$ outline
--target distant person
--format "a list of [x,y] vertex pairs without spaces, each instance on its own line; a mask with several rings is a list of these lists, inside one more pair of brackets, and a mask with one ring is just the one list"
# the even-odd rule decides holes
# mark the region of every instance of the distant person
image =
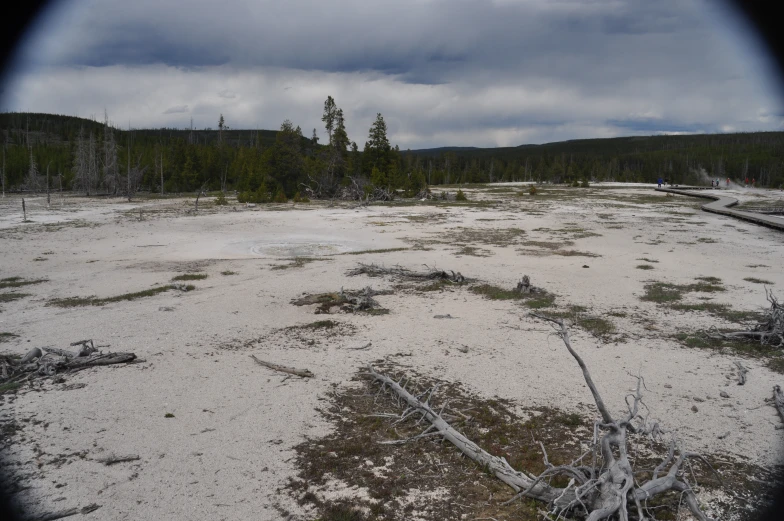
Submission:
[[714,187],[715,185],[715,184],[714,180],[711,180],[711,186]]
[[661,188],[662,184],[662,179],[660,178],[657,179],[658,185],[658,187]]
[[756,181],[754,177],[752,180],[752,188],[756,187],[755,186]]
[[726,180],[726,185],[728,188],[730,184],[730,180],[729,176]]

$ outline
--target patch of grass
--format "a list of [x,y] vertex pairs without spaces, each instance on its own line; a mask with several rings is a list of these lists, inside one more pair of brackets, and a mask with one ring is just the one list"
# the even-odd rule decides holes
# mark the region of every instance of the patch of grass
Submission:
[[7,293],[0,293],[0,303],[10,302],[31,296],[31,294],[15,292],[9,292]]
[[718,241],[712,238],[699,238],[698,237],[697,242],[704,243],[717,243]]
[[0,384],[0,395],[4,394],[8,392],[16,390],[21,387],[22,383],[20,382],[8,382],[6,383]]
[[308,324],[297,326],[291,326],[286,329],[307,329],[311,330],[326,329],[332,329],[341,325],[339,322],[331,320],[320,320]]
[[525,300],[525,305],[532,309],[540,309],[552,307],[554,303],[555,299],[555,295],[548,293],[542,294],[534,294],[534,296],[530,297]]
[[774,283],[768,280],[758,278],[754,277],[748,277],[743,279],[745,281],[754,283],[761,284],[773,285]]
[[45,305],[66,308],[70,307],[91,306],[101,306],[110,303],[125,301],[130,301],[142,298],[149,297],[171,290],[191,291],[197,288],[192,285],[183,286],[179,285],[167,285],[137,292],[130,293],[104,298],[98,298],[93,296],[87,297],[69,297],[51,300]]
[[699,292],[708,293],[725,291],[725,289],[721,284],[721,279],[714,277],[697,277],[697,283],[681,285],[659,282],[653,282],[645,285],[644,288],[646,293],[640,300],[661,303],[670,303],[682,300],[684,294],[692,292]]
[[167,413],[163,416],[166,418],[174,418],[175,416],[175,415],[171,413]]
[[548,315],[562,318],[569,320],[576,326],[581,328],[597,337],[604,338],[611,334],[616,332],[615,325],[610,321],[600,317],[586,314],[587,308],[580,306],[571,305],[566,311],[549,312]]
[[179,275],[172,278],[172,281],[185,281],[202,280],[207,278],[208,276],[207,274],[199,273],[188,273]]
[[647,270],[653,270],[654,268],[655,267],[649,264],[641,264],[636,266],[636,269]]
[[610,316],[621,318],[624,318],[628,316],[628,313],[624,311],[609,311],[607,314]]
[[657,263],[660,261],[648,258],[639,258],[635,260],[642,261],[649,263]]
[[220,274],[224,276],[229,276],[236,275],[239,273],[237,272],[228,270],[220,272],[222,273]]
[[270,266],[272,270],[282,270],[296,268],[300,268],[312,262],[330,260],[328,259],[317,258],[309,257],[295,257],[287,260],[291,261],[290,264],[283,264]]
[[34,261],[46,261],[49,260],[43,257],[37,257],[32,260]]
[[0,332],[0,343],[6,342],[12,339],[13,338],[17,338],[20,336],[9,332]]
[[492,255],[490,251],[482,248],[472,247],[474,246],[463,245],[460,249],[454,252],[454,255],[459,256],[467,256],[484,257],[488,257]]
[[723,354],[734,354],[743,356],[751,359],[764,360],[766,365],[770,370],[780,374],[784,374],[784,352],[780,349],[769,346],[764,346],[757,342],[753,342],[745,340],[727,340],[710,337],[702,333],[678,333],[673,337],[683,345],[690,348],[705,349],[713,350]]
[[6,278],[0,279],[0,289],[12,288],[43,283],[44,282],[48,282],[48,279],[42,279],[26,280],[20,277],[10,277]]
[[518,300],[524,298],[524,295],[517,291],[513,290],[508,290],[495,286],[487,284],[482,284],[478,285],[470,286],[470,290],[474,293],[481,295],[490,300]]
[[758,264],[749,264],[751,265],[746,265],[746,267],[751,268],[768,267],[769,267],[768,265]]
[[690,312],[696,311],[708,313],[724,319],[731,322],[741,322],[759,319],[762,315],[758,312],[733,310],[729,305],[709,302],[703,302],[695,304],[684,304],[680,303],[669,305],[670,308],[677,311]]

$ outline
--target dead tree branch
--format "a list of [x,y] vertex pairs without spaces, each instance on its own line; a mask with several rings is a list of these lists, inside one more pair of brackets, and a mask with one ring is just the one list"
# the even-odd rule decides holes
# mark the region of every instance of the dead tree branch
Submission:
[[459,272],[433,269],[425,266],[429,270],[424,272],[417,272],[398,266],[388,268],[374,264],[366,264],[360,263],[358,267],[349,270],[346,274],[349,276],[355,276],[364,274],[373,277],[391,276],[399,279],[418,280],[440,280],[453,283],[460,284],[468,280]]
[[283,366],[260,360],[256,356],[251,354],[250,356],[259,364],[266,367],[277,371],[299,376],[304,378],[309,377],[314,377],[313,373],[306,369],[299,369]]
[[774,404],[778,411],[778,412],[784,422],[784,394],[781,389],[779,385],[775,385],[773,389],[774,399]]
[[720,332],[715,332],[710,335],[713,338],[728,340],[748,340],[757,341],[764,346],[770,346],[780,348],[784,348],[784,308],[773,295],[772,291],[766,288],[765,293],[770,306],[764,314],[761,320],[749,330],[743,331],[737,331],[724,333]]
[[[429,392],[424,402],[410,393],[398,383],[368,367],[369,375],[384,388],[392,391],[408,406],[397,422],[417,415],[431,425],[420,435],[394,443],[404,443],[425,437],[440,436],[454,445],[463,453],[517,492],[515,499],[525,496],[546,502],[552,509],[552,514],[558,516],[570,514],[596,521],[611,518],[628,521],[630,503],[634,506],[640,519],[645,519],[643,504],[652,497],[670,491],[679,493],[697,521],[711,521],[701,510],[683,467],[684,463],[691,458],[702,459],[699,455],[679,450],[675,438],[671,440],[668,454],[653,472],[651,479],[641,484],[637,482],[629,457],[627,433],[639,433],[655,437],[661,434],[658,423],[648,424],[647,416],[640,413],[642,402],[642,377],[637,378],[636,392],[627,399],[628,412],[619,418],[614,418],[606,406],[585,363],[571,345],[567,328],[562,320],[536,314],[531,315],[554,324],[568,351],[580,367],[601,417],[594,423],[594,439],[587,453],[571,464],[556,466],[549,463],[543,446],[546,470],[536,477],[512,468],[504,458],[492,456],[453,428],[441,415],[446,406],[437,412],[430,402],[435,390]],[[550,480],[558,475],[569,478],[568,486],[562,488],[550,486]],[[577,465],[580,460],[593,453],[591,466]],[[659,476],[668,467],[666,474]]]

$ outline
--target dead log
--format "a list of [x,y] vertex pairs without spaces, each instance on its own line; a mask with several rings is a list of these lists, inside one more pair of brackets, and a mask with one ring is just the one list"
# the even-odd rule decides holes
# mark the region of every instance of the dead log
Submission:
[[[431,425],[419,435],[405,440],[393,440],[398,444],[426,437],[439,436],[456,446],[461,452],[516,491],[517,495],[511,501],[525,496],[546,502],[552,509],[551,514],[559,516],[570,514],[596,521],[616,517],[622,521],[629,520],[629,505],[634,503],[639,519],[646,519],[647,500],[657,495],[670,491],[680,494],[697,521],[711,521],[700,509],[695,494],[682,467],[689,458],[703,459],[699,455],[680,451],[674,438],[670,441],[668,454],[652,473],[651,480],[638,484],[629,456],[627,433],[639,433],[657,437],[663,432],[656,423],[648,425],[647,416],[640,413],[642,401],[642,378],[638,376],[636,391],[627,402],[628,413],[619,419],[613,417],[605,405],[585,363],[571,346],[568,331],[562,320],[535,314],[531,315],[554,324],[567,349],[580,367],[601,417],[595,421],[593,441],[587,453],[568,465],[553,466],[545,459],[547,469],[537,477],[513,469],[504,458],[492,456],[453,428],[441,415],[445,407],[438,413],[430,403],[433,393],[433,389],[423,403],[398,383],[369,367],[369,375],[384,388],[388,388],[406,403],[408,407],[397,422],[418,415]],[[562,488],[549,486],[550,479],[562,475],[569,479],[569,484]],[[590,454],[593,460],[590,466],[578,463]],[[666,475],[658,476],[669,465]]]
[[254,355],[249,355],[259,364],[263,366],[267,367],[276,371],[282,372],[306,378],[315,376],[313,373],[306,369],[298,369],[279,365],[264,361],[259,359]]
[[73,369],[97,366],[103,366],[115,364],[133,362],[136,358],[135,353],[119,352],[117,353],[111,353],[92,355],[88,357],[77,357],[66,362],[64,367],[68,369]]
[[140,460],[140,455],[129,455],[119,456],[112,454],[105,457],[94,460],[105,465],[110,466],[118,463],[135,461]]
[[720,332],[716,331],[709,335],[711,338],[727,340],[749,340],[759,341],[760,345],[784,348],[784,306],[781,305],[770,290],[765,289],[766,297],[770,305],[756,325],[745,331]]
[[75,358],[79,356],[78,353],[58,348],[54,348],[44,347],[43,351],[54,354],[64,357],[69,358]]
[[28,363],[37,358],[43,356],[41,349],[36,347],[32,349],[19,361],[19,365],[24,365]]
[[784,422],[784,394],[781,389],[779,385],[775,385],[773,389],[773,394],[774,404],[778,411],[778,412]]
[[374,264],[367,264],[359,263],[359,267],[348,270],[346,274],[349,276],[366,275],[373,277],[391,276],[400,279],[425,281],[436,280],[441,280],[452,283],[459,284],[468,281],[460,272],[432,269],[426,266],[429,270],[425,272],[417,272],[398,266],[388,268]]

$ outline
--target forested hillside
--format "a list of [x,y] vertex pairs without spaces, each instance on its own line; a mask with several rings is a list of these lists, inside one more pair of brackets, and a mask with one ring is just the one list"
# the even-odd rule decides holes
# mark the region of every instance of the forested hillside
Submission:
[[[426,185],[508,181],[574,182],[579,180],[598,181],[654,182],[659,176],[676,183],[704,182],[706,177],[756,180],[756,185],[779,187],[784,183],[784,132],[640,137],[583,140],[495,149],[454,147],[404,152],[390,145],[381,113],[372,123],[367,136],[355,136],[356,141],[347,136],[343,114],[331,97],[325,101],[322,119],[328,142],[319,144],[314,132],[308,138],[299,127],[287,119],[278,130],[234,130],[217,114],[215,129],[120,129],[112,125],[107,114],[102,122],[61,115],[26,113],[0,113],[0,134],[3,138],[2,177],[6,190],[44,191],[47,186],[96,193],[126,194],[141,191],[172,193],[199,189],[239,191],[243,200],[260,201],[293,197],[299,192],[306,196],[332,197],[348,185],[370,194],[375,189],[401,189],[413,195]],[[355,142],[366,139],[362,153]]]

